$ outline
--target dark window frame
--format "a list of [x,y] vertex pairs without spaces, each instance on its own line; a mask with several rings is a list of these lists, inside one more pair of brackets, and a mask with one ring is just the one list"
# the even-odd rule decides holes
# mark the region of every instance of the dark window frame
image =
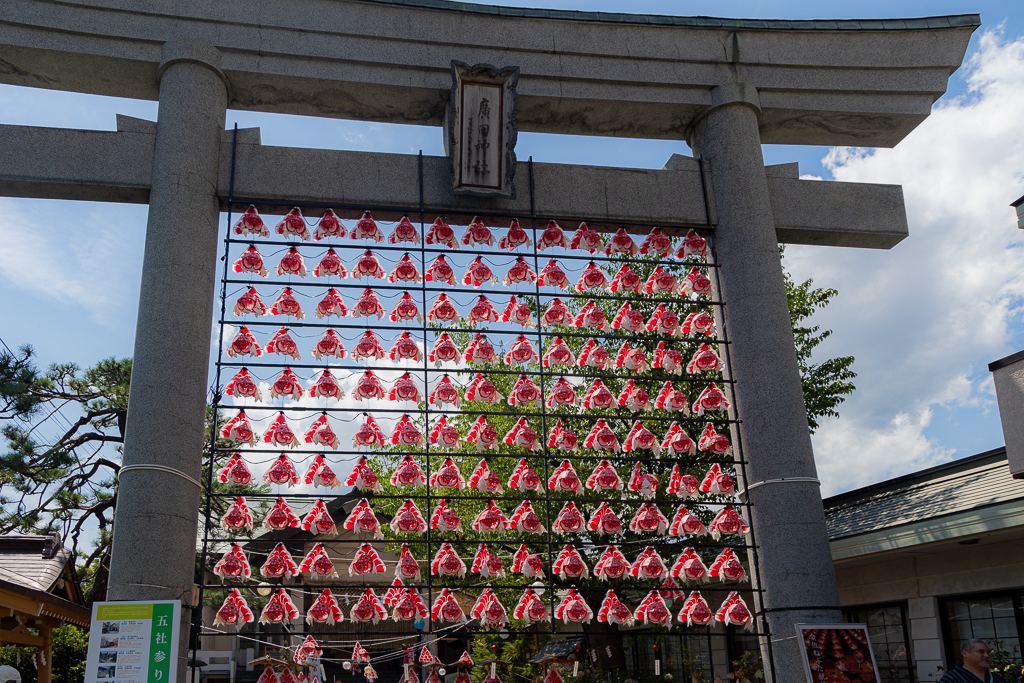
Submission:
[[625,631],[620,633],[627,673],[634,674],[633,678],[638,679],[644,676],[653,676],[654,666],[653,644],[658,642],[662,647],[662,674],[671,673],[678,680],[688,680],[694,673],[681,657],[677,662],[674,657],[675,651],[667,645],[673,641],[681,656],[683,647],[689,649],[692,645],[696,652],[690,651],[692,657],[695,653],[708,670],[705,675],[713,676],[716,663],[712,649],[712,641],[709,634],[710,629],[679,632]]
[[[899,607],[906,651],[906,663],[910,680],[917,681],[917,674],[913,656],[913,636],[910,629],[908,601],[892,601],[880,603],[872,603],[864,605],[851,605],[841,609],[845,621],[850,612],[887,608]],[[863,623],[861,622],[847,622],[851,623]]]
[[1018,641],[1021,646],[1021,655],[1024,660],[1024,588],[958,594],[938,597],[938,606],[942,640],[944,664],[947,671],[953,668],[959,664],[959,647],[960,639],[953,638],[951,625],[948,610],[948,603],[1002,597],[1009,597],[1012,601]]
[[[739,629],[735,626],[727,626],[726,629],[727,636],[725,640],[726,647],[727,671],[731,673],[734,669],[733,663],[742,657],[745,652],[753,651],[757,657],[761,657],[761,653],[759,649],[759,640],[758,636],[751,635]],[[743,644],[749,644],[753,647],[747,647]]]

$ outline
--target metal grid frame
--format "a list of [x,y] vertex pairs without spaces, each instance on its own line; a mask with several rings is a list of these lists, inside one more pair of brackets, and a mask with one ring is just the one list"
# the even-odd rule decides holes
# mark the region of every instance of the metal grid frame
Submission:
[[[538,325],[533,330],[491,329],[464,326],[442,327],[427,322],[425,314],[430,308],[429,294],[447,292],[452,294],[472,294],[475,297],[484,291],[480,289],[463,290],[459,288],[429,286],[423,277],[419,288],[373,282],[338,282],[330,277],[327,282],[288,282],[272,277],[259,280],[230,277],[231,250],[240,245],[257,244],[266,246],[295,247],[323,251],[332,246],[344,262],[368,248],[381,254],[404,252],[410,255],[418,251],[420,274],[424,276],[432,258],[439,254],[467,253],[455,252],[441,245],[427,246],[424,239],[427,229],[424,218],[422,152],[420,153],[420,205],[418,207],[334,207],[335,209],[399,212],[410,216],[418,214],[421,239],[418,248],[389,245],[388,243],[344,242],[334,239],[310,243],[259,238],[258,239],[235,239],[231,235],[234,209],[253,204],[261,207],[281,207],[286,212],[291,206],[315,210],[333,208],[326,205],[308,203],[282,203],[257,198],[234,198],[234,154],[232,155],[231,196],[227,199],[227,234],[223,244],[223,277],[221,278],[220,315],[217,321],[219,336],[216,376],[213,385],[214,426],[205,464],[207,490],[204,493],[205,524],[201,536],[200,605],[207,590],[226,590],[233,587],[255,588],[257,580],[249,584],[221,583],[206,583],[206,566],[213,560],[212,554],[229,542],[212,533],[215,525],[211,513],[215,498],[233,495],[213,492],[216,458],[226,451],[234,452],[243,449],[218,447],[217,436],[221,426],[221,410],[234,407],[225,404],[222,390],[222,371],[242,367],[281,370],[284,368],[351,371],[354,375],[374,366],[358,364],[355,362],[311,363],[241,362],[224,356],[225,327],[239,322],[252,328],[285,326],[288,329],[326,330],[329,327],[337,330],[364,330],[371,329],[369,323],[290,322],[247,320],[230,320],[227,315],[228,285],[253,285],[261,284],[279,289],[286,286],[294,290],[312,286],[324,290],[332,287],[342,292],[347,289],[364,289],[368,287],[381,292],[419,290],[419,305],[424,319],[418,331],[421,335],[423,366],[422,373],[424,403],[409,409],[323,407],[315,409],[282,405],[258,409],[283,413],[293,412],[322,412],[331,415],[371,412],[379,415],[406,414],[423,416],[423,435],[429,434],[431,414],[443,412],[446,416],[485,413],[488,416],[524,416],[523,410],[439,410],[425,400],[430,390],[432,376],[462,373],[472,376],[479,368],[441,370],[430,367],[427,359],[432,337],[435,340],[440,333],[476,333],[486,331],[488,336],[512,337],[523,334],[535,344],[541,356],[545,350],[545,340],[557,336],[565,338],[584,337],[618,343],[620,340],[665,341],[679,346],[686,359],[702,342],[724,351],[723,357],[728,368],[729,345],[728,333],[723,313],[725,302],[712,300],[694,301],[680,297],[642,297],[650,303],[672,303],[715,309],[721,314],[716,316],[718,338],[678,338],[652,335],[617,334],[610,331],[590,329],[578,332],[561,332],[540,326],[541,305],[557,297],[566,300],[584,298],[617,302],[629,300],[622,294],[584,294],[569,291],[543,292],[535,277],[533,292],[494,289],[494,293],[503,301],[506,293],[512,293],[518,298],[531,297]],[[503,630],[511,634],[547,632],[554,634],[567,632],[560,628],[554,617],[557,590],[567,585],[555,577],[551,568],[556,554],[555,545],[562,545],[552,540],[551,524],[555,516],[552,505],[562,503],[562,499],[553,499],[546,484],[550,474],[549,461],[597,462],[609,458],[617,466],[631,466],[635,461],[649,465],[656,461],[670,468],[673,462],[690,467],[696,464],[704,466],[719,462],[724,468],[732,464],[741,481],[746,481],[746,462],[740,437],[741,420],[728,417],[688,418],[679,415],[643,415],[642,417],[597,414],[562,413],[547,408],[547,392],[552,375],[593,379],[621,378],[623,375],[612,371],[599,372],[589,367],[586,372],[556,372],[545,369],[543,363],[538,364],[538,369],[513,369],[500,365],[484,372],[486,375],[525,375],[537,379],[541,394],[539,412],[526,414],[533,419],[540,418],[540,432],[538,434],[544,450],[539,454],[500,452],[502,448],[484,455],[464,452],[438,452],[436,448],[433,450],[428,437],[423,448],[414,452],[418,460],[422,458],[428,478],[434,469],[431,467],[432,460],[448,455],[486,457],[488,460],[528,458],[531,461],[543,461],[542,495],[519,495],[491,496],[482,494],[466,495],[462,492],[445,491],[442,495],[431,490],[429,484],[423,492],[414,491],[406,495],[374,494],[375,493],[353,494],[370,500],[414,499],[416,502],[425,501],[424,518],[428,520],[428,529],[422,538],[387,539],[384,542],[365,539],[330,539],[318,536],[312,540],[322,542],[325,546],[346,545],[355,547],[366,541],[378,548],[406,543],[411,547],[426,545],[426,561],[422,582],[414,585],[423,592],[428,611],[434,602],[435,592],[442,587],[457,589],[481,589],[485,585],[495,589],[522,589],[529,584],[501,581],[440,581],[429,572],[430,559],[443,541],[457,547],[476,546],[480,541],[450,537],[438,541],[437,532],[432,532],[428,519],[434,501],[440,497],[447,500],[473,499],[483,503],[492,497],[496,502],[529,500],[531,503],[543,503],[543,521],[545,522],[546,538],[541,538],[534,545],[546,546],[546,574],[543,584],[549,597],[551,620],[549,627],[541,631],[540,624],[526,629],[513,628],[511,623]],[[640,419],[642,422],[660,425],[677,422],[694,425],[699,430],[697,422],[711,421],[718,427],[732,428],[734,455],[721,457],[699,457],[680,458],[630,454],[590,454],[580,452],[562,455],[557,450],[549,454],[546,446],[549,418],[585,418],[592,422],[603,418],[620,423]],[[752,527],[746,539],[743,536],[722,539],[720,542],[695,541],[694,539],[678,539],[673,537],[621,538],[613,544],[624,549],[637,546],[652,546],[665,552],[677,551],[689,545],[707,549],[735,548],[737,550],[745,549],[749,560],[749,576],[753,581],[751,586],[744,588],[743,593],[759,593],[759,565],[757,547]],[[511,258],[519,255],[531,262],[536,277],[541,271],[540,255],[536,244],[540,232],[535,209],[532,158],[528,164],[531,216],[529,218],[530,228],[523,227],[532,237],[531,249],[516,249],[514,252],[470,248],[473,255]],[[720,266],[714,259],[713,226],[681,224],[680,225],[660,225],[666,234],[680,233],[691,228],[704,230],[710,249],[710,260],[700,264],[710,276],[713,273],[714,291],[719,291],[717,269]],[[543,254],[558,261],[586,261],[600,264],[614,263],[616,265],[627,263],[651,264],[648,258],[622,257],[622,254],[580,256],[578,253]],[[713,633],[710,626],[691,628],[675,626],[671,632],[660,628],[631,629],[630,634],[644,633],[671,638],[674,635],[691,637],[703,635],[708,639],[709,651],[712,637],[729,637],[726,632]],[[316,583],[301,585],[304,594],[315,594],[324,588],[359,590],[369,587],[377,590],[386,588],[386,583],[361,583],[357,581],[317,581]],[[354,630],[348,618],[331,629],[309,630],[304,624],[300,628],[284,629],[284,635],[303,637],[309,633],[315,637],[352,635],[366,631]],[[710,380],[686,375],[669,375],[665,373],[646,373],[643,378],[653,387],[667,381],[694,388]],[[713,595],[723,597],[737,587],[732,584],[704,584],[692,587],[682,586],[684,590],[699,590],[709,597],[709,604],[714,612],[719,601],[714,600]],[[336,457],[353,457],[366,454],[363,450],[290,449],[289,455],[305,455],[308,460],[318,453]],[[764,615],[750,608],[756,627],[751,634],[768,642],[769,666],[773,669],[769,629]],[[259,494],[247,498],[272,500],[280,496],[298,500],[330,497],[312,493]],[[735,407],[733,380],[723,374],[712,380],[727,390]],[[423,632],[412,627],[408,621],[408,635],[411,638],[429,635],[434,625],[428,615]],[[734,499],[728,502],[750,523],[750,503]],[[573,543],[579,550],[606,546],[613,541],[578,540]],[[281,453],[280,449],[246,448],[243,453],[270,457],[267,462],[273,462],[272,454]],[[268,551],[280,540],[245,539],[244,543],[251,551],[265,543]],[[403,329],[412,332],[414,326],[400,324],[392,327],[386,319],[372,327],[383,327],[398,333]],[[659,496],[649,501],[660,507],[676,506],[682,501]],[[474,213],[465,211],[447,211],[446,216],[465,217],[465,222],[453,221],[454,225],[466,225]],[[257,624],[254,635],[281,636],[283,631],[266,629]],[[666,555],[666,564],[670,566],[674,555]],[[641,590],[657,588],[660,583],[648,586]],[[629,586],[614,586],[614,588],[631,590]],[[388,473],[377,472],[384,481]],[[511,618],[512,605],[505,605]],[[489,544],[499,544],[503,541],[489,540]],[[379,369],[390,371],[396,368],[384,367]],[[541,505],[534,509],[541,515]],[[347,472],[338,470],[340,478]],[[488,211],[489,216],[501,215]],[[285,588],[296,588],[286,583]],[[587,473],[581,471],[581,480]],[[515,539],[513,545],[524,539]],[[688,390],[691,399],[695,394]]]

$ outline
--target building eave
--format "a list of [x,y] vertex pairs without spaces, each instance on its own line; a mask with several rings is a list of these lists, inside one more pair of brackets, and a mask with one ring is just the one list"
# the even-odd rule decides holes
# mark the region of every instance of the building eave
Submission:
[[837,562],[865,556],[907,549],[912,547],[951,540],[1024,526],[1024,497],[949,515],[939,515],[927,519],[865,533],[834,539],[830,543],[833,560]]
[[50,593],[29,588],[6,581],[0,579],[0,607],[5,607],[19,613],[29,616],[54,619],[61,622],[85,628],[89,627],[91,620],[91,611],[87,608],[64,599]]

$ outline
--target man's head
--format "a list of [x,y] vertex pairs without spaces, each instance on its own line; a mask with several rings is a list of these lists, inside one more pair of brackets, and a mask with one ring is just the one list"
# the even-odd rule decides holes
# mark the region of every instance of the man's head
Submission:
[[964,662],[964,666],[969,669],[973,669],[988,670],[991,665],[991,651],[986,641],[975,639],[964,640],[961,645],[961,652]]

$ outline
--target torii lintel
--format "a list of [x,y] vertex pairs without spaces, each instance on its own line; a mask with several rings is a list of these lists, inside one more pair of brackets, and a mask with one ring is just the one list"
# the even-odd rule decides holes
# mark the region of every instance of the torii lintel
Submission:
[[[138,203],[149,203],[156,123],[119,115],[115,132],[0,125],[0,150],[8,162],[0,171],[0,196]],[[586,220],[595,229],[614,230],[623,225],[717,225],[714,201],[704,202],[703,192],[715,193],[708,173],[701,184],[701,167],[693,157],[673,155],[663,170],[631,169],[546,163],[534,163],[537,214],[545,218]],[[418,205],[418,158],[412,155],[262,146],[258,129],[242,129],[237,136],[234,196],[345,206],[382,206],[413,207]],[[800,180],[796,163],[766,167],[776,233],[779,242],[889,249],[908,235],[901,186]],[[476,212],[526,216],[530,214],[530,198],[522,191],[517,199],[472,199],[451,193],[449,159],[424,155],[424,203],[431,221],[436,213],[460,209]],[[232,146],[230,130],[222,134],[217,193],[225,210],[229,193]],[[401,218],[384,212],[376,215],[386,220]]]
[[0,27],[0,82],[139,99],[157,100],[163,45],[169,39],[193,38],[217,49],[220,74],[229,88],[229,108],[386,122],[441,126],[450,89],[450,60],[520,66],[518,127],[522,131],[686,140],[696,122],[713,106],[712,89],[732,83],[747,83],[760,94],[759,135],[763,143],[893,147],[928,115],[932,104],[946,91],[948,76],[960,66],[972,32],[981,24],[978,15],[878,20],[765,21],[488,7],[438,0],[297,0],[292,2],[202,1],[172,4],[131,0],[73,1],[23,0],[5,3]]

